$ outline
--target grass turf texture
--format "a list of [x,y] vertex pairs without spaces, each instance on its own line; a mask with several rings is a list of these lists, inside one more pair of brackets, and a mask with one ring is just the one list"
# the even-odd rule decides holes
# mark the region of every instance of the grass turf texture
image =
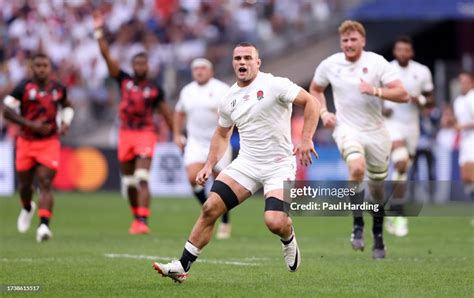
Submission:
[[[387,234],[388,258],[381,261],[372,261],[371,254],[372,241],[369,228],[365,231],[366,249],[363,253],[352,251],[349,242],[351,218],[303,217],[293,218],[302,255],[302,263],[298,272],[292,273],[286,271],[278,238],[267,231],[263,221],[263,201],[258,198],[249,200],[232,212],[233,234],[230,240],[212,240],[201,255],[202,262],[195,263],[186,282],[180,285],[159,276],[153,269],[149,256],[179,257],[188,234],[199,212],[198,202],[193,199],[154,199],[150,224],[153,234],[132,236],[126,232],[132,220],[126,202],[116,193],[72,194],[57,193],[56,198],[55,213],[51,223],[54,238],[49,242],[38,244],[34,240],[38,219],[34,218],[30,232],[20,235],[16,230],[16,219],[19,212],[18,198],[10,199],[0,198],[0,285],[41,285],[40,297],[95,296],[220,296],[347,296],[351,295],[370,296],[470,296],[473,292],[474,263],[473,258],[474,228],[467,217],[410,218],[410,234],[404,238],[396,238]],[[366,227],[371,227],[371,220],[366,216]],[[17,294],[3,291],[1,297]],[[240,265],[224,264],[218,262],[236,262]],[[106,257],[115,254],[115,258]]]

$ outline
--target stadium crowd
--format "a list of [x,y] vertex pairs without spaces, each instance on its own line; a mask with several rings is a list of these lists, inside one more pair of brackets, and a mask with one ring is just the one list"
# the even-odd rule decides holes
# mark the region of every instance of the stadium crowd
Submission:
[[[67,85],[70,97],[77,109],[81,110],[75,122],[81,134],[95,128],[97,124],[114,123],[118,95],[114,84],[109,80],[105,63],[100,57],[99,50],[92,35],[93,27],[92,12],[99,8],[106,17],[107,37],[111,43],[111,53],[126,71],[130,71],[130,59],[136,52],[146,50],[149,55],[151,75],[162,83],[169,99],[174,100],[179,89],[190,80],[189,62],[196,57],[207,57],[218,66],[227,53],[230,44],[243,40],[259,43],[300,30],[310,21],[327,19],[336,1],[322,0],[317,1],[299,0],[295,1],[253,0],[121,0],[117,1],[73,0],[16,1],[0,0],[1,11],[0,16],[0,96],[4,96],[15,84],[28,75],[28,57],[39,49],[51,57],[59,79]],[[227,71],[231,68],[226,64]]]

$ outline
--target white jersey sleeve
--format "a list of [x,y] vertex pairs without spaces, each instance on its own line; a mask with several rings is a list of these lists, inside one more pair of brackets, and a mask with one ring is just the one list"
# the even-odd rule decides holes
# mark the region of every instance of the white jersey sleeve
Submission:
[[423,75],[422,85],[421,88],[422,92],[432,92],[434,88],[434,86],[431,73],[428,67],[424,66],[422,69]]
[[180,112],[185,112],[185,108],[184,101],[185,101],[184,97],[184,93],[185,89],[184,89],[182,90],[181,90],[178,101],[175,106],[175,111]]
[[379,57],[380,62],[379,60],[380,78],[381,82],[384,86],[392,82],[400,79],[397,73],[395,68],[384,58],[381,56],[377,55],[377,57]]
[[318,85],[322,87],[327,87],[329,84],[330,83],[328,78],[327,71],[327,65],[326,61],[328,60],[323,60],[316,69],[313,77],[313,81]]
[[301,87],[300,87],[287,78],[278,77],[274,77],[274,82],[272,83],[273,89],[273,91],[276,96],[277,100],[284,104],[291,103],[292,103],[301,90]]
[[218,122],[219,126],[227,128],[233,126],[234,123],[231,117],[230,112],[231,111],[227,111],[225,106],[223,105],[228,101],[222,100],[221,100],[218,111],[219,119],[218,117]]

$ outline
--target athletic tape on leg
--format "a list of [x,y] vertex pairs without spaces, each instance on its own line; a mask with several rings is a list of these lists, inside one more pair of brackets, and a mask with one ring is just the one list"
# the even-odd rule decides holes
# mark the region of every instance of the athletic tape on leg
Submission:
[[287,213],[289,213],[289,207],[290,207],[289,203],[286,202],[275,197],[267,197],[265,201],[265,211],[279,211]]
[[238,198],[231,188],[226,184],[221,181],[217,180],[213,183],[213,184],[210,191],[214,192],[220,196],[226,206],[227,210],[228,211],[229,211],[233,208],[239,204]]

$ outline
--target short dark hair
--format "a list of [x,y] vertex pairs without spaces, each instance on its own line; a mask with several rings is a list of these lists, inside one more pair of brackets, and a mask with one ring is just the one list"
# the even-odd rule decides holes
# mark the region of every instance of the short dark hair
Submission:
[[36,59],[40,58],[41,59],[47,59],[50,63],[51,61],[51,60],[49,56],[44,53],[40,52],[33,54],[32,58],[31,58],[33,62]]
[[255,48],[258,54],[259,51],[257,47],[257,46],[252,43],[248,42],[241,42],[237,44],[234,48],[234,49],[238,47],[251,47]]
[[146,58],[144,59],[148,60],[148,56],[147,53],[142,51],[143,52],[139,52],[134,55],[133,54],[132,61],[133,61],[137,58]]
[[412,46],[413,46],[413,44],[412,40],[409,36],[403,35],[405,36],[400,36],[396,39],[394,44],[399,43],[399,42],[408,44]]

